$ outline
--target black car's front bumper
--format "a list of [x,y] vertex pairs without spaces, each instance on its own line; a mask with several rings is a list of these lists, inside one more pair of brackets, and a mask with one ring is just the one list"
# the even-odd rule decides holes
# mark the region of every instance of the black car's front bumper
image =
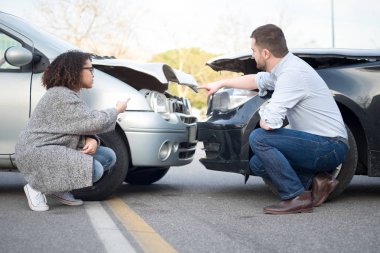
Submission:
[[199,160],[207,169],[221,171],[225,171],[239,173],[248,169],[248,154],[243,153],[243,135],[246,125],[241,124],[239,125],[219,125],[207,122],[198,123],[198,140],[203,142],[206,157]]
[[234,109],[224,113],[216,111],[212,111],[212,116],[205,122],[198,122],[198,141],[203,142],[206,157],[200,159],[200,161],[207,169],[221,171],[247,174],[249,171],[249,160],[251,155],[248,141],[249,135],[259,124],[259,116],[258,111],[260,106],[267,100],[256,96],[246,102],[242,105]]

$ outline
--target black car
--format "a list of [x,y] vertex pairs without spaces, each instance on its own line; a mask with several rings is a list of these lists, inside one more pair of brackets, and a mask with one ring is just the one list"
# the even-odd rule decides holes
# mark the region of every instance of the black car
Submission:
[[[350,149],[345,161],[336,169],[334,176],[341,182],[330,196],[332,198],[337,196],[345,190],[354,175],[367,175],[373,177],[380,176],[380,50],[323,49],[296,49],[290,51],[312,66],[325,81],[330,89],[341,112],[348,131]],[[265,97],[260,97],[257,90],[250,91],[234,89],[223,89],[208,98],[207,120],[203,122],[198,122],[198,140],[203,142],[206,157],[199,160],[207,169],[221,171],[240,173],[248,178],[250,174],[249,161],[253,154],[249,147],[248,138],[252,130],[259,127],[259,107],[270,98],[270,94]],[[228,57],[217,57],[206,64],[216,71],[229,71],[247,74],[253,74],[258,72],[255,61],[248,52]],[[270,182],[266,182],[270,187]]]

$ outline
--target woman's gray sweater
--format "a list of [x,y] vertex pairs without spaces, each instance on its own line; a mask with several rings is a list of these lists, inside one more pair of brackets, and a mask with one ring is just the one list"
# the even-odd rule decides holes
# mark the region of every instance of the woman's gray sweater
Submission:
[[78,93],[65,87],[54,87],[48,89],[35,108],[25,128],[21,133],[16,145],[16,165],[25,177],[28,183],[35,189],[44,193],[48,193],[66,191],[87,187],[92,185],[92,173],[93,159],[91,155],[84,154],[79,151],[84,146],[85,135],[91,135],[111,131],[115,129],[116,121],[118,114],[116,108],[112,108],[104,110],[93,110],[89,108],[83,100],[79,97]]

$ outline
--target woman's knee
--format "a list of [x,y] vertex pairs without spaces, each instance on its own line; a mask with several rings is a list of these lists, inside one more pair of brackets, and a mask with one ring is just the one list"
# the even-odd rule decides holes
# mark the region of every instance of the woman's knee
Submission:
[[110,148],[102,146],[100,146],[99,149],[100,154],[99,160],[102,164],[105,170],[106,170],[113,166],[116,162],[117,158],[115,152]]
[[109,165],[108,163],[107,169],[115,165],[117,159],[116,154],[112,149],[108,148],[106,149],[108,149],[107,154],[109,161]]
[[97,182],[103,175],[104,171],[103,165],[98,161],[94,159],[93,162],[93,182]]

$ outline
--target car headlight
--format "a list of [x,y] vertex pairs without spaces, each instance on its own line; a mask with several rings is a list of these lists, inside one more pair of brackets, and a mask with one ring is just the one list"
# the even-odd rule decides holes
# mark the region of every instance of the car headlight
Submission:
[[182,98],[182,101],[184,105],[184,112],[188,114],[192,114],[192,109],[191,104],[189,100],[190,99],[184,98]]
[[140,90],[140,92],[142,92],[147,100],[148,103],[153,111],[161,114],[164,118],[168,118],[169,116],[170,111],[169,109],[168,100],[164,94],[154,91],[146,90]]
[[214,94],[212,98],[208,102],[208,108],[212,110],[218,110],[222,112],[225,112],[235,108],[243,104],[247,101],[253,97],[257,95],[257,91],[244,90],[242,89],[227,88],[219,91]]

